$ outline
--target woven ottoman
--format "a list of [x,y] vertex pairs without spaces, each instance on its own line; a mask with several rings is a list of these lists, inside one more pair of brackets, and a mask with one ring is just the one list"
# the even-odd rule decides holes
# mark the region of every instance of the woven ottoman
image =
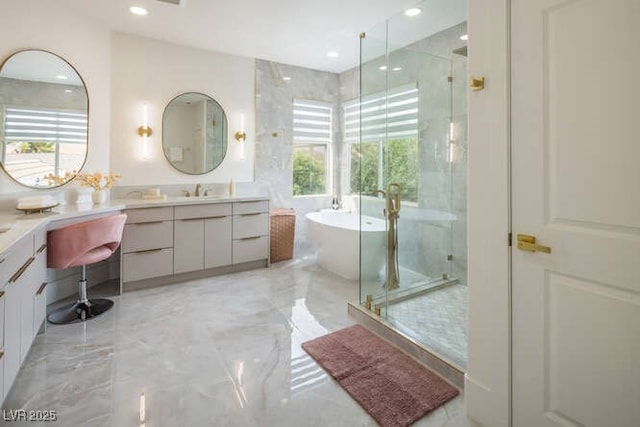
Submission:
[[293,255],[295,228],[295,211],[292,209],[279,208],[270,210],[270,262],[275,262],[292,259]]

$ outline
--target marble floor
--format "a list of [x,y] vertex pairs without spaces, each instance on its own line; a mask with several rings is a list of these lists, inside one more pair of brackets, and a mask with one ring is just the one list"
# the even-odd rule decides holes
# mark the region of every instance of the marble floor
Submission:
[[[103,316],[82,324],[46,326],[46,332],[38,336],[3,406],[5,416],[0,418],[0,425],[21,425],[6,420],[7,411],[16,409],[35,410],[55,410],[58,421],[41,425],[72,426],[286,426],[375,426],[373,419],[300,348],[302,342],[356,323],[347,314],[347,301],[357,301],[359,284],[339,278],[317,267],[312,256],[307,258],[275,264],[270,268],[187,282],[114,296],[115,307]],[[459,396],[416,422],[416,426],[441,426],[462,412],[463,396]],[[39,423],[23,423],[34,427]],[[89,293],[98,296],[93,288]]]

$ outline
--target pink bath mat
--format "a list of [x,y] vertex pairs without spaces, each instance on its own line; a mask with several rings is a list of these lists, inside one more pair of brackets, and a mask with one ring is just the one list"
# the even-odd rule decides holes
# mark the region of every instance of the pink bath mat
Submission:
[[302,347],[383,427],[400,426],[407,426],[459,394],[458,390],[409,356],[359,325],[355,325],[303,343]]

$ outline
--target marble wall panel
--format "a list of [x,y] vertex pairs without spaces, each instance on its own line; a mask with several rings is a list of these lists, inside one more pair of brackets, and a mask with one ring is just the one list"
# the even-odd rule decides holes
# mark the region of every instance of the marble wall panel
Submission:
[[340,170],[341,162],[340,149],[341,133],[339,116],[341,109],[340,87],[337,74],[257,59],[256,64],[256,143],[255,174],[260,190],[271,196],[271,207],[295,208],[296,214],[296,235],[295,252],[300,256],[313,250],[312,242],[308,234],[305,215],[309,212],[330,207],[332,195],[339,193],[330,187],[328,195],[293,197],[293,99],[303,99],[327,102],[333,106],[333,131],[331,148],[332,176],[333,188],[340,188],[341,175]]

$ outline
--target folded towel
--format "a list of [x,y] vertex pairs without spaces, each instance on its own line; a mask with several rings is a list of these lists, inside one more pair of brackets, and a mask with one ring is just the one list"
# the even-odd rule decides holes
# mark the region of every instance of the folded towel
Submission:
[[175,162],[182,162],[183,160],[183,148],[181,147],[170,147],[169,152],[169,157],[170,161]]

